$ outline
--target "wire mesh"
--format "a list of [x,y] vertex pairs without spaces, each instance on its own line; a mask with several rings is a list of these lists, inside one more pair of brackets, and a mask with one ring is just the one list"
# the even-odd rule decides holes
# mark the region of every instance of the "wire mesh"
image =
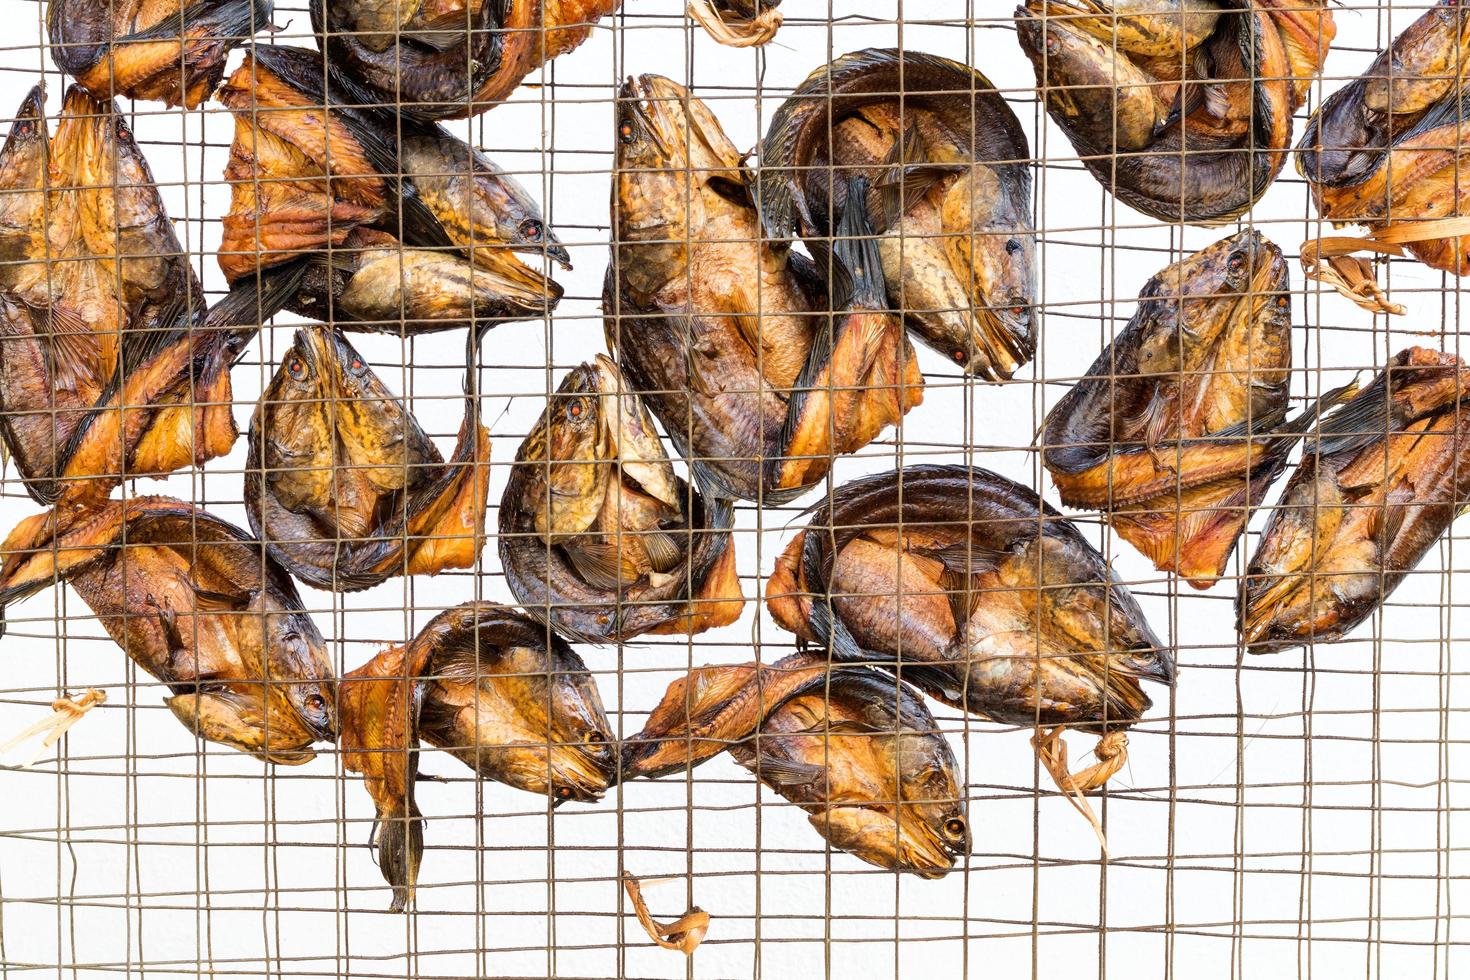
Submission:
[[[482,779],[439,748],[419,752],[427,844],[412,912],[394,915],[370,844],[375,811],[339,747],[323,742],[304,766],[270,765],[182,730],[162,701],[170,688],[129,662],[76,592],[60,585],[7,610],[0,736],[33,723],[58,696],[98,688],[109,696],[36,764],[6,764],[0,838],[0,975],[712,977],[1046,975],[1065,970],[1101,976],[1450,976],[1465,960],[1460,933],[1463,697],[1453,653],[1463,642],[1462,524],[1453,526],[1371,619],[1342,640],[1264,656],[1247,655],[1237,637],[1232,601],[1285,476],[1256,511],[1219,584],[1202,592],[1155,568],[1092,511],[1066,509],[1179,657],[1179,679],[1130,730],[1128,763],[1095,798],[1108,854],[1036,762],[1028,726],[997,724],[930,702],[937,727],[957,753],[973,846],[942,881],[881,870],[828,845],[792,806],[722,754],[684,775],[615,784],[600,802],[565,804]],[[706,102],[739,149],[755,148],[778,106],[810,72],[848,50],[893,46],[948,56],[985,72],[1020,120],[1029,141],[1038,275],[1036,357],[1010,381],[990,385],[921,348],[925,402],[862,450],[836,458],[819,488],[791,502],[736,503],[732,536],[745,608],[736,622],[697,636],[649,636],[598,646],[577,643],[619,739],[637,733],[670,683],[702,664],[772,663],[800,646],[765,610],[767,578],[810,507],[855,478],[928,462],[982,465],[1057,501],[1033,444],[1048,412],[1124,328],[1149,275],[1239,229],[1257,229],[1281,247],[1290,265],[1294,409],[1415,344],[1459,355],[1460,280],[1405,257],[1383,258],[1377,271],[1407,315],[1372,314],[1299,273],[1300,244],[1329,232],[1292,161],[1244,215],[1216,228],[1158,221],[1122,205],[1091,176],[1042,103],[1009,6],[968,0],[785,0],[778,38],[761,49],[719,47],[687,18],[680,0],[628,0],[573,51],[546,63],[492,111],[442,124],[524,182],[573,260],[554,314],[496,325],[477,341],[472,378],[489,436],[489,514],[473,568],[389,579],[361,593],[299,588],[339,677],[456,604],[480,598],[515,605],[496,549],[499,506],[517,452],[568,371],[604,350],[602,278],[607,265],[619,87],[628,75],[662,73]],[[216,260],[230,198],[231,112],[211,98],[193,110],[119,99],[210,305],[228,291]],[[353,332],[352,344],[447,457],[463,422],[466,330],[422,335]],[[1294,141],[1321,100],[1356,78],[1426,6],[1349,0],[1333,8],[1339,33],[1295,120]],[[114,497],[166,493],[247,528],[245,435],[225,455],[159,480],[128,480]],[[10,0],[11,28],[0,42],[0,106],[44,80],[50,119],[68,82],[48,53],[45,3]],[[232,412],[243,430],[305,319],[283,311],[258,333],[232,370]],[[641,876],[659,918],[698,904],[713,916],[709,935],[691,958],[652,946],[633,917],[621,875]],[[280,0],[271,21],[232,55],[227,73],[259,46],[317,47],[306,4]],[[0,523],[7,527],[39,511],[10,462],[0,494]]]

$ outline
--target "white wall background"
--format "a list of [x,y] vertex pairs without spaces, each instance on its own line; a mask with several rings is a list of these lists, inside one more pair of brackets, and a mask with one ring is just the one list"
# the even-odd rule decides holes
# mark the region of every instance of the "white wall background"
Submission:
[[[681,778],[621,787],[600,804],[547,809],[543,799],[473,780],[457,761],[425,752],[425,769],[454,781],[419,791],[429,822],[417,915],[395,917],[367,845],[372,806],[330,750],[305,767],[270,770],[244,755],[194,741],[163,708],[161,687],[130,666],[75,595],[58,588],[15,608],[0,650],[0,740],[41,716],[58,691],[103,686],[111,698],[33,770],[0,769],[0,975],[123,976],[949,977],[1447,977],[1466,964],[1466,799],[1464,639],[1465,544],[1447,538],[1379,616],[1341,644],[1243,661],[1234,642],[1229,582],[1201,594],[1160,573],[1082,514],[1084,525],[1137,590],[1157,631],[1180,647],[1180,683],[1133,733],[1130,758],[1105,806],[1113,860],[1104,866],[1090,830],[1044,780],[1038,791],[1027,734],[938,711],[962,760],[976,842],[970,861],[939,883],[892,875],[825,848],[801,814],[724,758]],[[896,43],[971,61],[1008,92],[1036,154],[1045,316],[1038,358],[1008,386],[965,385],[939,357],[920,351],[931,385],[899,435],[835,466],[839,482],[904,461],[968,459],[1050,492],[1027,445],[1045,411],[1129,317],[1137,289],[1159,266],[1234,229],[1168,228],[1112,202],[1072,158],[1070,146],[1032,100],[1033,77],[1009,26],[1010,4],[973,0],[786,0],[787,27],[765,52],[726,50],[686,25],[679,0],[627,0],[627,11],[493,112],[457,127],[534,188],[574,259],[567,297],[552,321],[503,325],[488,337],[482,382],[494,435],[495,501],[519,442],[563,372],[602,348],[598,297],[604,264],[615,80],[628,73],[663,72],[710,101],[737,146],[752,147],[779,99],[816,66],[845,50]],[[1458,351],[1459,283],[1407,262],[1391,270],[1395,296],[1411,313],[1388,323],[1294,278],[1299,398],[1316,393],[1416,342]],[[203,279],[215,293],[223,284],[212,257],[229,193],[219,180],[233,126],[217,103],[191,113],[140,103],[133,124]],[[700,637],[582,650],[621,733],[634,732],[669,681],[695,663],[776,660],[790,645],[752,601],[739,624]],[[389,584],[349,597],[302,589],[343,670],[407,636],[441,608],[478,596],[508,600],[491,541],[479,572]],[[459,422],[461,335],[412,341],[365,336],[354,340],[447,450]],[[43,3],[0,0],[0,116],[44,75],[53,112],[65,86],[43,49]],[[715,917],[708,939],[691,962],[645,943],[616,882],[619,868],[678,881],[649,891],[656,914],[672,917],[692,898]],[[1346,0],[1322,91],[1356,74],[1420,9]],[[756,598],[801,506],[739,513],[738,556],[747,596]],[[202,471],[129,489],[191,497],[239,524],[244,442]],[[1288,168],[1249,219],[1292,255],[1313,229],[1305,187]],[[291,336],[287,317],[261,335],[234,377],[241,428]],[[306,14],[296,0],[279,4],[277,43],[311,44]],[[0,490],[0,526],[34,512],[12,470]]]

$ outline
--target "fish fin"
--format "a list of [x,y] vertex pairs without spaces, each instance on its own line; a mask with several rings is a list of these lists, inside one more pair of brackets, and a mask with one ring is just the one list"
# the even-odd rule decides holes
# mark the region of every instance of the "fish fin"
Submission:
[[864,178],[855,176],[848,179],[844,207],[838,220],[834,242],[832,247],[834,263],[832,289],[833,310],[844,310],[859,306],[865,309],[882,309],[886,304],[886,287],[880,254],[866,207],[868,183]]
[[587,542],[583,543],[567,543],[560,546],[563,553],[579,577],[592,588],[603,591],[616,592],[623,588],[624,581],[621,575],[623,568],[619,552],[615,544]]
[[1171,416],[1170,411],[1172,400],[1164,390],[1165,385],[1156,385],[1143,408],[1124,419],[1124,425],[1129,432],[1141,432],[1144,443],[1151,448],[1157,446],[1167,434],[1167,430],[1175,420]]
[[1372,383],[1322,419],[1319,429],[1321,437],[1317,443],[1308,442],[1307,451],[1322,455],[1331,455],[1341,452],[1355,450],[1371,444],[1399,428],[1407,421],[1398,405],[1392,403],[1385,376],[1381,376]]
[[248,608],[254,597],[254,592],[241,596],[202,588],[190,581],[190,586],[195,598],[195,609],[202,611],[223,611],[238,612]]
[[100,351],[99,338],[80,314],[68,307],[54,302],[44,307],[33,307],[27,304],[34,320],[44,324],[44,332],[49,335],[53,366],[53,381],[58,388],[75,394],[83,383],[98,388],[103,380],[98,375]]
[[1009,551],[986,548],[971,542],[960,542],[938,547],[915,547],[910,549],[913,553],[939,561],[946,571],[959,576],[967,577],[982,574],[995,568],[1002,561],[1011,556]]
[[962,174],[969,168],[964,164],[945,164],[929,162],[927,150],[917,126],[911,123],[902,141],[896,141],[883,163],[884,174],[877,184],[880,194],[880,212],[871,223],[879,233],[894,229],[913,207],[939,185],[951,177]]
[[777,786],[803,786],[818,785],[827,770],[822,766],[779,758],[758,752],[752,761],[750,767],[757,776],[769,784]]
[[644,532],[640,536],[651,567],[656,573],[669,573],[683,561],[684,552],[673,534],[661,529],[657,531]]

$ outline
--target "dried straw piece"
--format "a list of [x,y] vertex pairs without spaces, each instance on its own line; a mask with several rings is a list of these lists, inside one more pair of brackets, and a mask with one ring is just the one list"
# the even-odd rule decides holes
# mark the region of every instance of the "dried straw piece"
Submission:
[[776,8],[768,8],[751,18],[725,17],[714,8],[711,0],[688,0],[686,11],[709,35],[721,44],[738,48],[761,46],[773,40],[783,21],[781,13]]
[[1101,787],[1124,766],[1127,759],[1127,735],[1120,729],[1107,732],[1098,742],[1093,751],[1098,763],[1075,773],[1070,772],[1067,744],[1060,738],[1066,727],[1058,726],[1049,730],[1039,730],[1033,735],[1032,744],[1043,767],[1051,776],[1064,797],[1088,820],[1098,839],[1105,857],[1110,857],[1105,833],[1085,794]]
[[662,948],[681,951],[687,956],[692,954],[704,939],[710,923],[710,915],[695,905],[678,919],[667,923],[653,919],[642,896],[642,887],[638,878],[624,871],[623,883],[639,922],[653,942]]
[[15,736],[0,746],[0,755],[3,755],[32,737],[44,734],[33,753],[20,767],[27,768],[33,764],[92,708],[107,701],[106,692],[95,688],[89,690],[78,699],[61,698],[52,702],[52,713]]
[[1470,235],[1470,215],[1425,221],[1405,221],[1377,229],[1362,237],[1328,236],[1309,240],[1300,246],[1300,261],[1306,278],[1327,284],[1360,307],[1371,312],[1403,315],[1406,311],[1402,305],[1389,302],[1386,294],[1374,277],[1368,260],[1351,256],[1358,252],[1371,252],[1383,255],[1403,257],[1409,254],[1402,246],[1411,243]]

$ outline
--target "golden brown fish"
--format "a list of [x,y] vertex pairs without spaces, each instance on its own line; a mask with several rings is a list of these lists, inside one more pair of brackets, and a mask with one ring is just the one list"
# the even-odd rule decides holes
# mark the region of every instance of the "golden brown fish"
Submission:
[[105,503],[57,535],[47,513],[29,519],[10,534],[0,571],[0,607],[64,580],[95,612],[106,630],[140,668],[169,686],[168,706],[183,723],[202,738],[226,744],[275,763],[298,765],[312,759],[311,743],[336,737],[335,681],[325,642],[302,606],[291,580],[246,533],[188,503],[163,497],[138,497]]
[[[519,249],[563,257],[540,225],[539,241],[529,240],[538,216],[523,191],[489,165],[475,167],[472,149],[442,132],[399,143],[399,121],[362,103],[370,98],[336,80],[324,85],[320,56],[292,47],[261,47],[223,85],[218,98],[235,113],[236,127],[226,174],[233,194],[219,254],[220,267],[231,282],[269,270],[306,253],[326,253],[310,269],[290,309],[352,329],[418,333],[480,323],[541,317],[556,306],[562,288],[515,256]],[[440,166],[457,152],[461,162],[450,172]],[[414,169],[427,175],[428,185],[421,190]],[[504,218],[488,213],[503,206]]]
[[251,525],[277,561],[308,584],[335,591],[357,591],[399,575],[431,575],[447,569],[472,567],[483,543],[489,478],[489,434],[479,420],[478,398],[470,394],[467,374],[466,412],[455,451],[447,464],[413,418],[342,335],[324,326],[300,329],[252,416],[245,480],[245,504]]
[[1339,639],[1363,622],[1380,606],[1450,526],[1470,493],[1470,447],[1464,437],[1465,399],[1470,396],[1470,370],[1454,355],[1413,347],[1399,353],[1373,383],[1321,424],[1320,437],[1306,440],[1305,455],[1272,513],[1237,599],[1238,626],[1248,650],[1260,653]]
[[182,105],[191,109],[200,105],[219,84],[230,51],[270,25],[273,4],[265,0],[49,0],[47,14],[48,33],[54,62],[97,98],[159,99],[171,106]]
[[940,878],[969,847],[965,805],[949,746],[922,700],[901,682],[868,669],[830,665],[825,655],[799,652],[771,665],[756,663],[700,667],[673,682],[638,734],[623,741],[622,778],[656,777],[686,770],[726,750],[776,792],[805,809],[818,832],[835,846],[881,867]]
[[[1067,506],[1102,510],[1111,525],[1161,570],[1177,571],[1197,588],[1208,588],[1221,574],[1248,519],[1282,469],[1294,441],[1284,427],[1292,352],[1288,269],[1280,249],[1254,230],[1238,233],[1165,268],[1146,284],[1131,322],[1048,414],[1040,440],[1043,461]],[[1290,427],[1298,431],[1315,416],[1306,413]]]
[[[882,265],[862,208],[846,209],[841,221],[845,236],[832,255],[833,282],[829,301],[810,260],[763,242],[748,176],[735,149],[706,106],[668,78],[646,76],[626,82],[620,98],[613,218],[618,231],[603,293],[605,334],[631,385],[640,391],[704,489],[723,496],[772,502],[800,495],[826,475],[833,455],[857,451],[921,399],[922,376],[884,296]],[[813,314],[830,306],[836,318]]]
[[34,87],[23,102],[0,155],[0,406],[8,445],[33,496],[43,503],[53,502],[60,491],[55,481],[70,474],[67,444],[88,414],[117,383],[125,360],[136,366],[138,350],[158,343],[152,333],[170,330],[205,307],[202,293],[161,201],[148,166],[123,119],[114,109],[73,86],[68,90],[55,133],[48,139],[42,90]]
[[1280,172],[1290,143],[1293,116],[1319,72],[1336,30],[1325,0],[1030,0],[1016,11],[1018,39],[1032,64],[1049,113],[1062,129],[1089,171],[1123,203],[1162,220],[1209,224],[1232,218],[1250,208]]
[[921,52],[871,48],[845,55],[810,75],[777,110],[761,146],[759,193],[764,227],[777,241],[799,232],[820,256],[846,203],[846,182],[854,175],[862,176],[873,190],[862,197],[870,226],[877,231],[890,305],[905,312],[909,327],[942,356],[987,380],[1007,380],[1035,354],[1032,308],[1036,295],[1028,142],[1017,118],[987,78],[963,64]]
[[1154,635],[1135,599],[1081,534],[1030,490],[983,469],[954,466],[915,466],[854,481],[836,490],[830,503],[813,509],[810,525],[786,547],[767,586],[767,608],[780,626],[831,651],[834,661],[880,663],[944,702],[1004,724],[1081,727],[1100,732],[1131,726],[1151,706],[1140,680],[1173,684],[1174,656]]
[[[1464,67],[1470,57],[1470,15],[1457,0],[1440,0],[1394,39],[1362,75],[1327,98],[1313,116],[1298,147],[1298,169],[1307,178],[1321,216],[1334,222],[1365,224],[1374,230],[1372,237],[1388,243],[1371,250],[1413,256],[1433,268],[1462,276],[1470,271],[1470,236],[1438,225],[1441,221],[1463,216],[1462,197],[1470,186],[1465,177],[1461,122],[1468,106]],[[1330,273],[1309,272],[1342,288],[1358,281],[1349,273],[1343,283]],[[1329,259],[1341,272],[1340,257]]]
[[602,355],[568,374],[520,449],[500,505],[500,556],[511,591],[533,617],[547,617],[560,633],[583,642],[625,641],[643,633],[697,633],[735,621],[743,607],[730,534],[734,514],[728,501],[700,495],[674,473],[646,410],[612,360]]
[[614,779],[616,756],[596,685],[582,661],[565,642],[543,626],[493,603],[479,602],[457,606],[438,615],[408,644],[388,648],[343,679],[341,695],[344,765],[361,774],[377,811],[376,838],[380,870],[395,892],[391,909],[400,912],[411,904],[423,849],[422,818],[414,799],[420,738],[453,754],[480,775],[561,801],[598,799]]
[[484,112],[507,98],[526,76],[550,60],[581,45],[600,18],[618,9],[618,0],[336,0],[311,0],[311,19],[319,42],[334,68],[370,89],[370,101],[400,104],[404,118],[423,120],[461,118]]

